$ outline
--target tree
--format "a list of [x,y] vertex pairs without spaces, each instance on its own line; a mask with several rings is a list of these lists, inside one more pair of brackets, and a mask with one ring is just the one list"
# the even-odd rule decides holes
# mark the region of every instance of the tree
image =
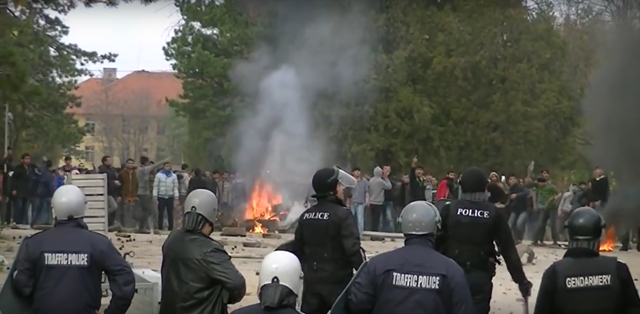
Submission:
[[571,87],[565,75],[563,64],[568,59],[567,46],[556,27],[553,12],[519,6],[503,7],[487,1],[459,2],[442,8],[419,3],[391,2],[381,18],[387,29],[378,62],[377,82],[381,95],[374,109],[368,141],[374,151],[384,149],[392,151],[397,162],[406,166],[413,154],[420,154],[429,165],[437,169],[462,169],[470,165],[477,165],[489,169],[523,169],[532,158],[546,165],[556,164],[567,151],[579,122],[576,105],[580,98],[580,91]]
[[178,114],[175,109],[171,108],[168,117],[159,121],[163,126],[164,130],[160,139],[157,154],[158,159],[170,158],[173,161],[184,161],[185,149],[185,145],[188,140],[188,119]]
[[[174,30],[174,35],[164,48],[165,57],[173,61],[172,66],[183,83],[183,92],[180,99],[169,103],[180,115],[188,119],[188,138],[185,149],[187,162],[194,165],[213,167],[212,159],[224,160],[220,148],[226,146],[235,115],[238,111],[235,89],[228,76],[235,60],[248,56],[257,30],[257,21],[249,17],[247,12],[238,10],[238,1],[232,0],[222,2],[198,0],[194,1],[176,0],[175,5],[183,18],[182,24]],[[209,155],[213,149],[218,156]]]
[[67,106],[80,106],[80,100],[71,93],[76,86],[76,78],[90,75],[90,71],[80,68],[84,65],[106,61],[113,61],[116,56],[112,54],[101,55],[95,52],[86,51],[74,44],[63,43],[62,38],[69,32],[68,28],[59,17],[68,13],[71,7],[58,2],[11,2],[4,0],[0,2],[0,38],[3,44],[0,50],[0,55],[5,56],[0,61],[0,101],[9,105],[14,118],[13,130],[10,139],[15,150],[22,151],[29,151],[33,154],[47,155],[51,159],[65,150],[73,148],[82,138],[83,131],[72,116],[65,113]]

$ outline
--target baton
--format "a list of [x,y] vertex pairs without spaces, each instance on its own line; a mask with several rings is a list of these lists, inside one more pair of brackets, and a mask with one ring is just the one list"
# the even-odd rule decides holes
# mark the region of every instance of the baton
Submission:
[[529,314],[529,305],[528,301],[529,297],[524,297],[523,304],[524,302],[524,314]]

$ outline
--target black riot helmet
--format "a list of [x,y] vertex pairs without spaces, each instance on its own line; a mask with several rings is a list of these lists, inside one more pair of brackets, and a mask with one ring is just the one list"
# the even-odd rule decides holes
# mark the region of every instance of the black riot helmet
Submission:
[[315,192],[314,197],[319,198],[327,197],[336,193],[338,184],[341,184],[345,187],[355,187],[357,182],[355,178],[340,169],[336,167],[330,167],[326,168],[322,168],[315,173],[312,179],[312,186]]
[[565,223],[565,227],[567,228],[569,239],[569,247],[581,247],[598,250],[600,238],[603,230],[605,226],[604,221],[600,214],[591,207],[581,207],[574,210],[570,215]]
[[485,192],[487,188],[488,183],[488,179],[484,172],[480,168],[472,167],[465,170],[462,174],[460,180],[460,187],[462,193],[476,193]]

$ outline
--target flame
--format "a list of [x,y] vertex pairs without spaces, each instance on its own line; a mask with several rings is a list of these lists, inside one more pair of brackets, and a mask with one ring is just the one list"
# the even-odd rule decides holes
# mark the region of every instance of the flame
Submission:
[[273,189],[271,185],[262,180],[258,179],[253,186],[249,200],[248,200],[245,212],[245,220],[255,220],[255,227],[249,232],[256,233],[267,233],[267,228],[262,226],[257,220],[278,220],[278,214],[273,210],[273,206],[278,205],[282,203],[282,197]]
[[600,243],[599,250],[601,252],[612,252],[614,248],[616,240],[616,236],[615,229],[612,227],[606,229],[605,235],[605,239],[604,241]]

